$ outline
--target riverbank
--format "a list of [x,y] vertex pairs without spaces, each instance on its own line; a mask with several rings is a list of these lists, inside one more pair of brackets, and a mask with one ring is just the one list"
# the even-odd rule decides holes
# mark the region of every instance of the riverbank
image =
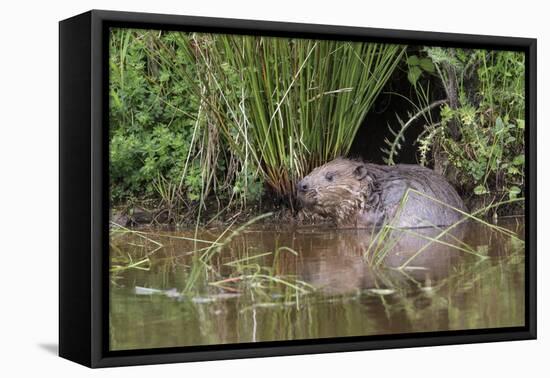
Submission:
[[[266,223],[298,226],[315,225],[335,225],[331,220],[310,214],[300,209],[299,204],[292,207],[280,201],[276,202],[271,198],[264,196],[263,200],[242,208],[230,208],[218,206],[217,202],[211,201],[206,207],[199,210],[199,204],[187,209],[171,209],[155,205],[154,201],[149,200],[131,204],[112,206],[110,214],[110,222],[112,226],[133,227],[194,228],[198,225],[206,228],[225,227],[231,224],[243,224],[263,214],[270,213],[269,219],[264,219],[259,223]],[[467,209],[472,213],[488,207],[491,208],[477,215],[495,222],[497,219],[524,215],[524,201],[509,203],[504,203],[500,206],[490,207],[499,202],[504,202],[501,196],[487,195],[475,196],[464,199]]]

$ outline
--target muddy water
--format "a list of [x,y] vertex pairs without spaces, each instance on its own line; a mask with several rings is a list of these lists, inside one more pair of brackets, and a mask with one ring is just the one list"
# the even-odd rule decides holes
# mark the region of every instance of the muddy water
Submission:
[[249,227],[236,233],[213,229],[198,232],[145,230],[137,232],[113,232],[111,236],[110,347],[115,350],[319,338],[518,326],[524,325],[524,269],[523,218],[510,218],[499,222],[500,230],[478,224],[463,224],[442,236],[440,228],[380,233],[375,230],[338,230],[326,228]]

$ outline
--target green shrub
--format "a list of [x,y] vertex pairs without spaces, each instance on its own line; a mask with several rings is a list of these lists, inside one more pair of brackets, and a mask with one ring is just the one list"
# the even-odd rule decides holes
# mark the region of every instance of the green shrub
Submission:
[[[459,84],[459,103],[455,110],[447,106],[441,110],[442,122],[444,128],[453,118],[460,124],[461,138],[457,140],[447,137],[438,138],[437,142],[447,154],[450,162],[458,171],[459,179],[466,189],[472,191],[477,195],[490,194],[496,197],[507,196],[513,199],[520,194],[524,185],[524,167],[525,71],[525,58],[523,53],[500,51],[475,50],[470,55],[461,50],[456,50],[455,57],[458,62],[456,66],[461,67],[458,77],[464,81]],[[464,80],[470,80],[477,84],[472,89],[470,94],[465,92],[468,88]],[[471,78],[465,78],[465,72],[472,68]],[[441,65],[441,61],[435,61],[435,65]]]
[[[448,171],[455,184],[461,188],[464,194],[474,196],[481,196],[494,200],[500,200],[504,198],[515,198],[523,194],[524,176],[525,80],[525,57],[523,53],[506,51],[471,50],[435,48],[426,48],[425,52],[433,63],[447,95],[447,103],[440,107],[440,123],[427,122],[426,130],[419,139],[419,150],[423,163],[427,163],[428,151],[432,151],[432,162],[440,171]],[[424,92],[419,88],[420,98]]]
[[[214,195],[219,199],[229,200],[248,196],[256,201],[263,192],[263,181],[251,170],[243,177],[241,164],[237,161],[225,141],[218,137],[219,132],[209,123],[200,108],[201,102],[194,88],[200,85],[196,64],[189,61],[190,38],[188,33],[119,29],[111,29],[110,45],[110,176],[111,198],[115,205],[150,200],[162,206],[174,206],[173,201],[193,202],[204,201],[212,187],[216,189]],[[229,161],[233,161],[232,170],[227,172]]]
[[154,182],[161,176],[177,182],[181,176],[188,149],[194,122],[192,117],[179,117],[180,112],[194,112],[193,100],[189,98],[188,89],[182,87],[180,82],[172,81],[168,73],[147,56],[147,44],[158,34],[151,31],[127,30],[116,29],[111,31],[110,50],[110,160],[111,196],[115,203],[127,201],[132,198],[155,197]]

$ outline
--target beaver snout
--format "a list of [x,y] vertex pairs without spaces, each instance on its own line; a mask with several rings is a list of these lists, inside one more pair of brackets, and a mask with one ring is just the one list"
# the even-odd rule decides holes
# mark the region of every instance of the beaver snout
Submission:
[[299,192],[305,192],[309,189],[309,185],[304,181],[306,180],[300,180],[296,185],[296,190]]
[[315,195],[309,182],[305,178],[301,180],[296,184],[297,197],[299,201],[303,207],[308,207],[314,205],[316,202]]

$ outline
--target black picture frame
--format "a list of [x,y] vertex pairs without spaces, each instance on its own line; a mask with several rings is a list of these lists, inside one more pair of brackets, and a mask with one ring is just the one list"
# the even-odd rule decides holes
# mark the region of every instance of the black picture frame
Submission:
[[[536,338],[536,66],[536,39],[320,25],[214,18],[92,10],[59,23],[59,213],[59,356],[90,367],[100,367],[241,358],[395,348],[532,339]],[[108,71],[107,64],[109,27],[123,27],[242,34],[384,42],[524,51],[526,55],[526,194],[526,244],[525,327],[418,333],[395,335],[217,345],[121,351],[108,351],[108,224],[109,214],[108,191]]]

